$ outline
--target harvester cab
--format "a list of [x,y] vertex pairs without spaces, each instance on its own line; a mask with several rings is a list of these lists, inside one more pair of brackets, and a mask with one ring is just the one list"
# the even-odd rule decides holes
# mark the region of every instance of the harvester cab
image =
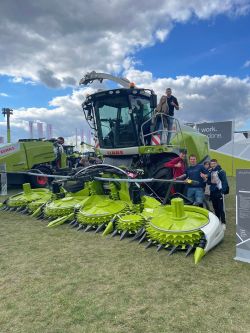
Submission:
[[[162,113],[155,114],[155,109],[157,105],[157,97],[153,90],[150,89],[138,88],[126,79],[113,77],[112,75],[92,72],[87,74],[80,82],[80,84],[86,84],[95,80],[102,81],[104,77],[116,82],[123,86],[123,88],[100,91],[88,96],[82,106],[86,119],[95,131],[101,149],[105,155],[131,155],[140,153],[138,148],[144,146],[153,146],[163,144],[167,145],[164,135],[167,130],[168,116]],[[180,132],[180,126],[175,118],[176,125],[174,126],[174,132]]]

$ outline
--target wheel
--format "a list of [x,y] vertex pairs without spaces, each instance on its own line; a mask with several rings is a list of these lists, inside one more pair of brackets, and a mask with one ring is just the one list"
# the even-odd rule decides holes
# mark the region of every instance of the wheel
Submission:
[[[150,186],[153,190],[159,197],[164,198],[169,188],[170,184],[171,183],[152,182]],[[164,168],[159,169],[153,174],[153,178],[158,179],[166,179],[164,180],[172,179],[173,177],[172,173],[172,169],[164,167]]]
[[[30,182],[32,186],[33,187],[38,188],[42,188],[47,187],[47,186],[49,183],[49,178],[44,176],[39,176],[39,175],[37,176],[30,176]],[[34,168],[35,170],[39,170],[41,173],[46,174],[51,174],[51,169],[48,167],[40,165]]]
[[[147,172],[147,177],[151,178],[160,179],[166,179],[164,180],[172,179],[173,177],[172,169],[170,168],[164,167],[164,163],[168,162],[168,161],[177,156],[170,156],[164,153],[162,154],[151,155],[150,157],[150,161],[149,166]],[[156,193],[153,193],[153,195],[157,195],[161,198],[165,198],[165,197],[170,185],[170,183],[153,182],[148,184],[152,190]],[[146,186],[145,187],[146,192],[150,193],[150,189]]]
[[84,183],[82,181],[78,180],[79,181],[69,181],[65,182],[64,186],[63,186],[66,191],[73,193],[75,193],[83,189],[84,189]]

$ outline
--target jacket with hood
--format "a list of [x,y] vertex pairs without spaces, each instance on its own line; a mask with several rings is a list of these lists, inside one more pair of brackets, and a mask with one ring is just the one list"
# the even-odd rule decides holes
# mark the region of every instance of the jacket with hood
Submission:
[[210,193],[220,192],[223,193],[228,193],[228,183],[226,175],[226,172],[222,169],[220,165],[218,165],[213,169],[211,169],[208,175],[208,180],[207,182],[209,186],[210,184]]
[[169,107],[167,101],[167,96],[163,95],[160,100],[160,101],[155,110],[157,114],[158,113],[163,113],[167,115],[168,115],[169,111]]

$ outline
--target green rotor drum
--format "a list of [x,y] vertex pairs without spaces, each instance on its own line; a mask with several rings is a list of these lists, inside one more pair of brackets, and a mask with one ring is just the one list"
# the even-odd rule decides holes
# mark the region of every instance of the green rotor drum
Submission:
[[157,244],[165,245],[167,247],[174,247],[178,246],[184,248],[189,245],[193,246],[198,245],[203,234],[200,228],[208,224],[209,222],[208,211],[202,208],[194,206],[184,206],[183,200],[180,198],[176,198],[171,201],[171,206],[163,206],[154,210],[154,215],[152,219],[146,226],[147,238]]
[[97,225],[97,226],[103,223],[107,223],[116,215],[124,212],[128,209],[128,205],[126,202],[119,200],[113,200],[108,197],[104,195],[92,195],[85,204],[80,210],[77,214],[77,222],[81,224]]
[[74,210],[76,206],[80,206],[90,197],[86,196],[79,196],[67,195],[63,198],[59,199],[57,199],[47,204],[44,209],[44,215],[47,217],[56,217],[54,218],[65,216],[70,214],[75,211]]
[[144,217],[140,214],[137,214],[130,213],[120,216],[119,217],[116,224],[116,229],[119,231],[123,231],[127,230],[128,232],[132,234],[137,232],[145,223],[146,221]]
[[44,199],[49,200],[51,196],[51,192],[47,189],[42,188],[36,189],[31,189],[30,185],[30,183],[23,184],[23,192],[17,194],[9,197],[6,204],[7,206],[12,208],[25,207],[32,202],[35,202],[39,200],[43,200]]
[[30,212],[33,212],[50,200],[52,196],[52,193],[50,192],[48,192],[43,194],[42,198],[35,201],[30,202],[28,205],[27,205]]

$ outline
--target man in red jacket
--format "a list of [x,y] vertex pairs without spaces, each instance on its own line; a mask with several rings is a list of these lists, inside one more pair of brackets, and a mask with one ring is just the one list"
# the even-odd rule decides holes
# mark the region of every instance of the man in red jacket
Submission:
[[[180,176],[184,174],[185,174],[186,164],[185,165],[186,155],[186,151],[185,149],[181,149],[179,155],[179,157],[174,158],[168,162],[164,163],[164,166],[168,168],[172,168],[173,172],[173,178],[175,179]],[[183,188],[183,185],[176,184],[174,188],[172,185],[171,192],[173,194],[177,192],[182,192]]]

